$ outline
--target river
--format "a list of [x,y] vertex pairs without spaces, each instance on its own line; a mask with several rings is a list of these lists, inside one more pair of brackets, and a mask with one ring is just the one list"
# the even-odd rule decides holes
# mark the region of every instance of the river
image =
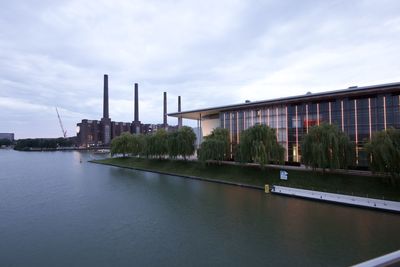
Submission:
[[348,207],[268,194],[257,190],[194,180],[171,176],[94,164],[86,161],[100,157],[88,152],[19,152],[0,149],[0,266],[347,266],[400,249],[400,215],[352,207]]

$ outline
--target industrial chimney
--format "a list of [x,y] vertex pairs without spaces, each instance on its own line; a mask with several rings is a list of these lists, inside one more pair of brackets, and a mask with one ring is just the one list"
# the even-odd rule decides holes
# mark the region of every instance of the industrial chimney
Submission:
[[138,83],[135,83],[134,86],[134,120],[132,123],[132,127],[131,132],[135,134],[140,134],[141,132],[141,123],[139,120],[139,102]]
[[111,120],[109,117],[109,111],[108,90],[108,75],[104,73],[104,84],[103,105],[103,117],[100,122],[101,124],[101,137],[103,146],[107,146],[110,144],[111,140]]
[[[178,96],[178,112],[181,112],[181,96]],[[182,118],[180,115],[178,118],[178,128],[181,128],[182,126]]]
[[164,129],[167,129],[168,126],[167,121],[167,92],[164,92],[163,113],[164,111],[163,116],[163,123]]
[[134,85],[134,121],[137,122],[139,121],[139,109],[138,92],[138,85],[136,82]]
[[103,102],[103,118],[109,118],[109,113],[108,96],[108,75],[106,74],[104,74],[104,85]]

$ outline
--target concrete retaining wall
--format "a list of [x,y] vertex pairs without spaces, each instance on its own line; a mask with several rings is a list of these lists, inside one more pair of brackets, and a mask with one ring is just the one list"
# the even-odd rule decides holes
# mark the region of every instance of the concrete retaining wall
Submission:
[[339,194],[308,190],[278,186],[272,186],[271,191],[273,193],[304,198],[317,200],[338,203],[348,205],[360,206],[361,207],[371,208],[389,211],[396,212],[400,212],[400,202],[376,199],[361,197]]

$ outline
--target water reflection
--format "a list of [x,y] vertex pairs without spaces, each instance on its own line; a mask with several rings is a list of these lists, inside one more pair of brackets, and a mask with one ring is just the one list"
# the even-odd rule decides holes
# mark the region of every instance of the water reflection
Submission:
[[346,266],[397,249],[400,245],[400,239],[395,233],[399,231],[400,219],[398,215],[266,194],[261,191],[194,180],[171,176],[88,163],[90,159],[103,156],[85,152],[22,153],[0,151],[0,158],[3,168],[0,178],[0,231],[2,239],[0,243],[0,265],[5,266],[11,265],[106,266],[115,265],[130,266],[134,265],[145,266],[163,265],[178,266],[312,266]]

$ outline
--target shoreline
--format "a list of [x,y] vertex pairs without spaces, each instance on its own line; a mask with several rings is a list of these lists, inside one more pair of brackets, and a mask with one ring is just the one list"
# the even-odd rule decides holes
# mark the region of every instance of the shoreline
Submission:
[[[269,187],[271,188],[268,193],[283,196],[295,198],[299,198],[311,201],[316,201],[325,203],[338,205],[372,210],[400,214],[400,202],[396,201],[384,200],[354,196],[345,194],[337,194],[331,193],[297,188],[270,184]],[[96,160],[90,160],[89,162],[91,163],[127,169],[149,172],[196,180],[241,187],[265,191],[265,187],[217,179],[205,178],[197,176],[179,174],[168,172],[136,167],[127,166],[106,162],[100,162]],[[386,208],[388,202],[393,206],[397,206],[394,209]],[[373,203],[375,202],[375,206],[362,204],[362,202]],[[355,199],[359,200],[356,204]],[[376,203],[379,203],[377,207]]]
[[400,202],[379,199],[360,197],[348,195],[331,193],[309,190],[293,188],[281,186],[273,186],[270,193],[287,196],[305,199],[317,201],[321,202],[338,204],[346,206],[358,207],[367,209],[384,211],[394,213],[400,213]]
[[154,170],[149,169],[132,167],[126,166],[122,166],[117,164],[109,163],[102,163],[95,160],[91,160],[87,162],[96,164],[105,165],[121,168],[142,171],[150,172],[155,173],[166,175],[174,176],[191,179],[196,180],[211,182],[228,185],[237,186],[254,189],[260,190],[264,190],[264,187],[246,184],[242,183],[234,182],[230,182],[225,180],[215,179],[206,178],[195,176],[186,175],[173,173]]
[[102,148],[81,148],[68,147],[64,148],[31,148],[24,150],[26,149],[18,149],[10,148],[8,149],[13,149],[14,151],[23,152],[45,152],[64,151],[95,151],[105,149],[109,149],[108,147]]

